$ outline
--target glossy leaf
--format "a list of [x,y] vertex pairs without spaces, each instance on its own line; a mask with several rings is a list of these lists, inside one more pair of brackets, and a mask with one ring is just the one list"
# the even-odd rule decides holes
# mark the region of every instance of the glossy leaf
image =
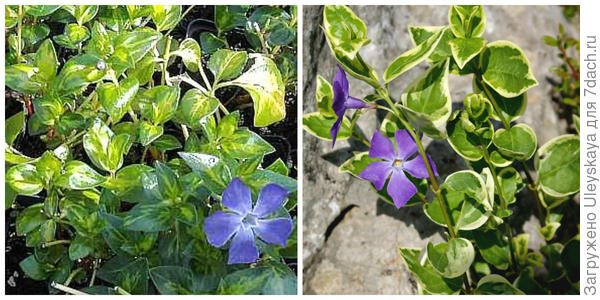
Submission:
[[197,72],[202,65],[202,52],[199,44],[194,39],[188,38],[183,40],[179,46],[179,49],[172,53],[181,57],[183,62],[187,69],[193,72]]
[[435,49],[444,34],[444,31],[448,29],[444,27],[430,37],[424,42],[409,50],[397,57],[387,68],[383,75],[384,83],[388,83],[409,69],[426,59]]
[[146,146],[153,142],[163,135],[164,128],[159,125],[153,125],[149,122],[143,120],[139,125],[139,134],[138,132],[139,142],[143,145],[141,146]]
[[156,124],[161,124],[166,122],[172,118],[176,112],[178,106],[180,91],[179,87],[171,86],[157,86],[139,93],[138,92],[137,101],[143,116]]
[[510,98],[518,96],[525,92],[528,89],[538,84],[532,73],[529,61],[523,52],[518,46],[511,42],[502,40],[489,43],[480,55],[480,62],[483,81],[490,86],[503,97]]
[[20,111],[5,120],[5,141],[7,145],[12,145],[15,140],[19,134],[23,132],[25,128],[25,116],[23,111]]
[[180,266],[159,266],[149,270],[150,277],[160,293],[163,295],[195,295],[208,293],[214,290],[218,283],[217,278],[209,275],[200,275],[195,273],[191,270]]
[[46,16],[51,14],[60,8],[60,5],[24,5],[24,10],[27,14],[35,17],[39,17]]
[[244,67],[248,59],[248,54],[244,51],[236,51],[225,49],[219,49],[212,54],[208,62],[208,67],[213,74],[216,82],[224,80],[229,80],[237,77],[241,74]]
[[137,204],[134,208],[130,210],[128,215],[124,218],[124,226],[129,230],[149,232],[153,232],[162,231],[168,229],[170,225],[171,215],[168,205],[164,202],[159,202],[157,203],[143,203]]
[[75,190],[83,190],[92,188],[97,186],[103,183],[106,179],[105,177],[98,173],[88,165],[80,161],[70,161],[65,165],[63,173],[56,179],[56,183],[58,186]]
[[6,174],[6,180],[13,190],[22,195],[34,195],[40,192],[43,188],[43,181],[39,176],[37,172],[36,167],[30,164],[21,164],[10,167],[7,171]]
[[[336,121],[336,118],[328,118],[317,112],[316,112],[303,115],[302,122],[303,129],[312,135],[319,138],[327,140],[332,140],[331,136],[330,131],[332,127]],[[343,140],[348,139],[351,135],[350,128],[351,124],[350,120],[346,117],[344,117],[341,123],[340,130],[337,135],[337,140]]]
[[499,275],[495,274],[491,274],[484,277],[480,279],[477,285],[476,291],[480,294],[487,295],[523,295],[524,293],[518,289],[513,286],[507,279]]
[[323,25],[324,31],[335,52],[338,52],[342,55],[351,59],[355,58],[360,48],[371,42],[366,36],[366,26],[362,20],[354,14],[352,10],[346,6],[342,5],[328,5],[324,7],[323,16]]
[[562,135],[549,141],[540,148],[537,153],[535,159],[535,167],[537,171],[541,188],[544,193],[554,197],[560,197],[569,195],[578,192],[580,188],[579,182],[580,178],[580,138],[575,135]]
[[472,59],[484,49],[487,40],[480,38],[457,38],[450,41],[449,42],[453,58],[461,69]]
[[153,5],[153,8],[151,16],[154,23],[158,31],[162,31],[171,29],[175,27],[180,20],[181,14],[181,5]]
[[18,236],[23,236],[39,228],[47,219],[43,211],[43,204],[41,203],[31,205],[24,209],[17,215],[16,226],[16,232]]
[[332,87],[327,80],[317,74],[317,78],[316,93],[315,91],[317,102],[317,107],[322,116],[329,118],[333,118],[337,117],[332,107],[333,97],[333,91]]
[[260,155],[262,156],[273,152],[276,150],[270,144],[257,134],[247,129],[239,129],[231,135],[223,139],[221,145],[223,153],[228,156],[234,158],[247,158],[253,156]]
[[183,95],[179,109],[186,123],[193,128],[200,128],[202,119],[216,112],[218,109],[220,102],[217,98],[208,95],[197,89],[190,89]]
[[467,160],[474,161],[480,160],[483,156],[483,151],[478,147],[482,146],[487,148],[492,141],[493,127],[490,121],[484,124],[484,130],[477,132],[470,132],[464,129],[462,118],[457,117],[454,119],[447,123],[446,129],[448,136],[448,142],[455,151],[458,154]]
[[67,11],[76,18],[78,25],[82,25],[87,22],[94,18],[98,12],[100,6],[96,5],[67,5],[61,7]]
[[532,157],[536,150],[537,146],[537,138],[531,127],[525,124],[518,124],[507,130],[503,128],[499,129],[494,133],[493,142],[500,152],[506,156],[514,158],[523,161],[527,160]]
[[473,246],[469,240],[462,238],[449,239],[449,242],[443,242],[433,245],[430,241],[427,246],[427,259],[439,274],[446,278],[455,278],[465,273],[469,268],[473,262],[474,258],[474,250]]
[[56,88],[63,94],[68,94],[76,92],[87,86],[89,84],[94,83],[102,79],[105,75],[107,71],[107,66],[105,61],[92,55],[82,54],[69,59],[62,68],[55,82]]
[[440,31],[443,31],[442,37],[433,51],[429,55],[426,61],[434,63],[438,62],[452,56],[452,55],[449,43],[450,40],[454,39],[454,36],[451,30],[442,30],[445,28],[442,26],[408,26],[408,30],[412,41],[415,47],[420,45],[429,40],[429,38],[436,34]]
[[449,23],[453,33],[458,37],[464,38],[481,37],[485,31],[486,17],[481,5],[455,5],[449,10],[448,17]]
[[419,257],[421,250],[417,249],[403,248],[402,247],[398,249],[406,265],[411,272],[417,279],[422,288],[429,293],[434,294],[457,294],[461,291],[462,282],[462,278],[445,278],[438,273],[431,265],[428,260],[423,264],[419,262]]
[[499,230],[490,230],[488,231],[476,230],[472,232],[479,251],[484,260],[495,267],[501,270],[507,270],[510,264],[510,250],[508,242],[504,238],[502,234]]
[[281,77],[279,70],[273,61],[265,56],[256,54],[249,55],[249,59],[254,59],[254,63],[249,69],[236,79],[230,82],[233,85],[240,86],[248,92],[254,101],[254,108],[255,112],[254,119],[254,126],[259,127],[264,127],[281,120],[285,117],[284,86]]
[[124,114],[128,111],[131,100],[135,97],[139,87],[139,83],[137,79],[133,78],[128,78],[121,81],[118,86],[113,83],[102,84],[97,89],[99,101],[112,119],[112,121],[116,123],[120,121]]

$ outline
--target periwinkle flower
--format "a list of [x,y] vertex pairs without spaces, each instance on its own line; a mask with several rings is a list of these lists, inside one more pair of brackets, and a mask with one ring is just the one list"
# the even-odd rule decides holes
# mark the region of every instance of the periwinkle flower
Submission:
[[[389,176],[391,174],[387,188],[387,192],[392,198],[396,207],[399,208],[405,205],[412,196],[416,194],[417,190],[415,186],[404,173],[406,172],[417,178],[425,178],[429,176],[422,156],[418,154],[415,157],[418,148],[415,142],[406,129],[395,131],[395,137],[397,148],[394,147],[392,141],[379,132],[375,132],[371,141],[371,147],[369,151],[369,156],[373,158],[380,158],[384,160],[370,163],[359,175],[358,177],[371,181],[377,190],[381,190]],[[434,174],[438,175],[435,165],[429,155],[427,155]]]
[[333,81],[333,91],[334,95],[332,103],[332,108],[337,116],[338,118],[330,130],[330,134],[333,140],[332,147],[334,146],[346,109],[374,108],[375,105],[366,103],[365,101],[349,96],[349,84],[345,73],[341,67],[337,64],[338,70]]
[[293,229],[293,223],[290,217],[269,217],[274,213],[281,209],[288,194],[287,190],[276,184],[265,185],[260,191],[256,204],[252,207],[251,189],[238,178],[234,178],[224,191],[222,197],[222,203],[228,211],[218,211],[205,219],[204,224],[204,231],[210,244],[216,247],[221,247],[231,240],[229,249],[228,264],[245,263],[252,263],[257,261],[259,257],[259,251],[256,245],[255,237],[260,238],[263,242],[284,247]]

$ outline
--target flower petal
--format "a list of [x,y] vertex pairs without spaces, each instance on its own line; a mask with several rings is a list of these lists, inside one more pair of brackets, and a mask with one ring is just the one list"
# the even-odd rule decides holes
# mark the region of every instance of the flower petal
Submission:
[[359,177],[368,180],[372,182],[377,190],[380,190],[384,185],[392,169],[390,162],[384,161],[376,161],[378,162],[373,162],[366,167],[359,175]]
[[395,131],[395,138],[398,150],[398,157],[404,160],[406,159],[416,152],[417,152],[418,148],[414,140],[407,130],[403,129]]
[[219,247],[223,246],[226,242],[230,240],[231,238],[240,227],[242,223],[242,216],[234,213],[225,213],[221,211],[217,211],[212,215],[204,219],[204,231],[206,235],[208,242],[215,247]]
[[[412,159],[408,161],[403,162],[402,169],[406,171],[413,176],[417,178],[428,178],[429,174],[423,159],[421,155],[419,154]],[[438,176],[437,170],[433,161],[429,155],[427,154],[428,159],[433,172],[435,176]]]
[[365,101],[349,96],[346,101],[345,104],[345,108],[348,109],[353,109],[366,108],[370,107]]
[[435,176],[439,176],[436,165],[435,164],[435,163],[429,154],[427,154],[428,159],[433,172]]
[[229,209],[239,213],[239,214],[244,215],[251,211],[252,202],[250,189],[238,178],[234,178],[226,188],[223,193],[222,197],[222,201],[223,205]]
[[253,213],[259,217],[263,217],[276,211],[281,207],[289,192],[284,188],[276,184],[268,184],[261,189],[258,198],[256,205],[254,208]]
[[228,264],[245,263],[252,263],[258,260],[259,254],[258,250],[255,244],[254,238],[254,234],[251,228],[242,226],[238,231],[232,240],[229,250]]
[[396,207],[400,208],[406,204],[412,196],[416,194],[417,189],[414,185],[406,176],[402,171],[393,171],[390,181],[388,184],[387,191],[392,198]]
[[342,68],[338,64],[338,71],[335,76],[333,82],[333,88],[334,96],[332,104],[332,108],[338,117],[343,115],[345,111],[345,103],[348,97],[348,89],[349,89],[347,80],[346,75]]
[[339,132],[341,123],[344,117],[343,114],[340,118],[339,116],[338,118],[332,127],[330,131],[330,135],[331,135],[333,141],[332,144],[332,150],[335,144],[338,132]]
[[378,131],[375,131],[371,141],[371,147],[369,151],[369,156],[375,158],[382,158],[390,161],[394,161],[396,157],[394,146],[391,140],[386,137]]
[[255,233],[266,243],[275,244],[284,247],[293,230],[293,221],[289,218],[275,218],[273,219],[259,219],[257,226],[253,228]]

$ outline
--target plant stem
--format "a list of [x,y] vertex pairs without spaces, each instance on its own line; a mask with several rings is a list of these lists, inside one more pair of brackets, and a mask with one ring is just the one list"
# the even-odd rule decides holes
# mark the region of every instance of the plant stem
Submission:
[[360,141],[368,147],[370,147],[370,142],[363,137],[359,132],[355,130],[357,121],[358,121],[359,117],[362,113],[362,109],[357,109],[353,115],[352,118],[350,128],[351,133],[353,137]]
[[423,195],[419,192],[416,193],[416,194],[419,199],[420,199],[423,204],[427,204],[428,203],[424,196],[425,195]]
[[95,280],[96,274],[98,267],[98,259],[95,259],[93,262],[93,270],[92,275],[89,286],[93,286]]
[[55,245],[64,244],[70,244],[71,241],[69,240],[57,240],[42,244],[44,248],[45,247],[50,247]]
[[142,164],[146,163],[145,162],[145,160],[148,150],[149,147],[147,146],[145,146],[143,152],[140,162]]
[[168,76],[167,71],[168,64],[170,51],[170,48],[172,37],[168,35],[165,47],[165,51],[164,56],[163,56],[165,60],[162,65],[161,85],[165,85],[166,80]]
[[22,5],[18,5],[18,10],[17,21],[18,19],[17,28],[17,63],[21,62],[22,42],[22,24],[23,14]]
[[51,282],[51,287],[52,287],[63,292],[74,295],[91,295],[80,291],[66,286],[55,282]]
[[117,294],[122,295],[131,295],[131,294],[122,288],[118,286],[115,286],[114,289]]
[[83,271],[83,268],[78,268],[71,272],[71,273],[68,277],[64,284],[64,286],[66,286],[68,287],[70,283],[73,279],[78,273]]
[[439,203],[442,212],[447,225],[448,231],[451,238],[455,238],[456,237],[453,225],[447,211],[446,205],[442,197],[440,189],[425,151],[420,139],[419,134],[416,133],[412,125],[407,121],[402,113],[398,109],[395,104],[391,99],[387,90],[381,88],[377,90],[379,94],[388,104],[393,111],[396,116],[416,142],[418,150],[424,161],[434,193],[435,193]]
[[510,122],[508,122],[499,107],[499,106],[491,93],[491,92],[483,81],[481,76],[478,72],[477,75],[477,80],[479,80],[481,84],[486,95],[492,104],[493,107],[501,121],[505,129],[508,130],[510,129]]
[[536,204],[538,212],[538,217],[541,223],[544,224],[545,222],[545,215],[542,208],[540,196],[538,192],[539,187],[538,183],[534,180],[528,167],[526,163],[527,162],[521,161],[524,170],[529,184],[527,185],[529,190],[534,194],[534,197]]
[[[506,211],[507,207],[507,203],[502,192],[501,186],[500,186],[495,168],[491,161],[489,153],[486,147],[479,145],[479,147],[483,154],[485,160],[489,168],[492,175],[495,187],[495,190],[497,190],[500,201],[501,208]],[[508,224],[507,221],[503,221],[504,225],[505,233],[508,236],[509,240],[510,255],[509,259],[511,260],[511,265],[514,269],[514,266],[517,262],[514,256],[514,251],[512,243],[512,233]]]

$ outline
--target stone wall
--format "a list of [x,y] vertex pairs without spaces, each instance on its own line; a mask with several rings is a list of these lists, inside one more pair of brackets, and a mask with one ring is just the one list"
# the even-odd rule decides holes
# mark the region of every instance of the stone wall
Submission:
[[[420,206],[397,209],[381,200],[372,192],[368,183],[338,172],[338,166],[350,156],[349,146],[360,147],[354,140],[338,141],[332,152],[330,142],[319,140],[304,132],[303,137],[303,234],[304,294],[417,294],[416,282],[406,269],[397,251],[398,246],[424,247],[428,241],[438,242],[443,240],[443,231],[423,214]],[[514,42],[524,50],[530,61],[539,85],[529,90],[527,112],[517,121],[529,124],[537,134],[539,145],[566,131],[566,122],[558,118],[551,100],[550,66],[561,64],[555,50],[541,42],[542,35],[556,35],[558,23],[564,23],[568,35],[578,36],[578,29],[564,19],[559,6],[489,6],[484,8],[487,18],[486,32],[483,37],[490,41],[505,39]],[[361,56],[381,75],[389,63],[396,57],[413,46],[407,30],[408,25],[447,25],[448,6],[363,6],[351,8],[366,22],[371,43],[361,50]],[[322,23],[322,7],[304,6],[303,61],[304,113],[315,111],[315,78],[318,73],[331,82],[336,70],[334,60],[320,27]],[[442,177],[466,167],[462,159],[456,155],[446,142],[426,140],[427,150],[432,156]],[[544,242],[534,230],[540,223],[530,214],[531,200],[525,194],[516,207],[521,231],[532,232],[531,246]],[[471,91],[471,76],[460,77],[452,75],[450,81],[453,103],[458,107],[466,94]],[[402,91],[414,78],[428,67],[425,62],[391,82],[392,98],[399,98]],[[383,117],[381,113],[370,111],[363,114],[358,124],[369,138]],[[373,92],[369,85],[349,77],[351,95],[359,98]]]

